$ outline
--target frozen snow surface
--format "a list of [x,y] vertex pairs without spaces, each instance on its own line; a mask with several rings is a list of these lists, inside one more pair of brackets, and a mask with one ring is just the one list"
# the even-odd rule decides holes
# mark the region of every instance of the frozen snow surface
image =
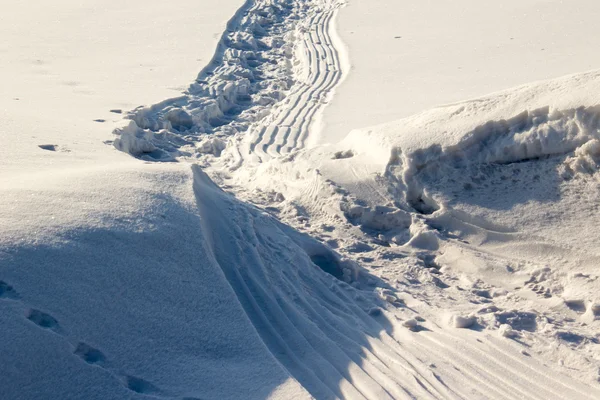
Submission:
[[[3,93],[1,109],[0,237],[0,391],[6,399],[302,399],[600,399],[598,203],[600,196],[600,71],[595,70],[527,84],[469,100],[432,108],[382,125],[361,129],[363,119],[350,115],[356,129],[341,137],[331,118],[361,81],[364,47],[338,38],[336,22],[341,12],[343,34],[365,4],[332,0],[184,1],[174,5],[63,0],[40,9],[22,4],[4,5],[0,35],[15,43],[29,33],[28,24],[48,33],[19,48],[0,47]],[[564,22],[560,2],[546,1],[535,14]],[[402,111],[404,101],[392,84],[380,91],[388,107]],[[406,7],[376,0],[372,8],[388,10],[382,29]],[[504,17],[534,4],[510,2],[497,6]],[[435,20],[443,10],[425,2],[413,6],[415,15],[431,8]],[[590,26],[564,23],[568,35],[583,35]],[[515,79],[545,78],[569,71],[548,70]],[[532,42],[547,20],[522,33]],[[425,43],[433,53],[444,43],[443,35]],[[600,8],[584,1],[587,19],[600,12]],[[514,64],[533,50],[527,47],[512,55]],[[439,103],[458,100],[447,94],[427,100]],[[391,74],[403,69],[370,61]],[[159,16],[165,19],[164,31],[151,28]],[[573,51],[586,50],[592,63],[591,48],[578,42]],[[564,61],[572,73],[588,67]],[[404,62],[408,65],[418,58],[413,48]],[[489,47],[494,35],[476,37]],[[65,81],[63,75],[80,73],[78,79]],[[193,43],[200,33],[212,39]],[[472,53],[472,63],[488,63]]]

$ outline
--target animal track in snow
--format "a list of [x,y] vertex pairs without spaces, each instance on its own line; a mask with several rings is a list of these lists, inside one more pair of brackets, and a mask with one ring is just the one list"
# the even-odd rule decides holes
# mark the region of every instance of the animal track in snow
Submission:
[[63,152],[69,152],[71,151],[63,146],[61,146],[54,144],[41,144],[37,146],[41,149],[54,152],[58,151]]
[[74,351],[74,354],[80,357],[81,359],[90,364],[96,364],[103,363],[106,359],[105,355],[99,350],[90,346],[83,342],[79,342],[77,346]]
[[[145,379],[130,375],[123,372],[117,368],[110,365],[106,356],[101,350],[97,349],[82,341],[77,341],[74,347],[73,354],[77,356],[83,361],[88,364],[97,366],[107,371],[126,387],[127,389],[140,394],[159,395],[164,395],[164,392],[155,385]],[[57,319],[48,313],[35,308],[29,308],[25,316],[30,321],[40,328],[52,331],[60,336],[69,343],[73,343],[67,335],[61,328]],[[0,299],[8,299],[22,301],[18,292],[9,284],[0,280]]]
[[161,392],[160,389],[155,386],[151,383],[143,379],[129,375],[124,375],[124,384],[128,389],[137,393],[144,394],[158,394]]
[[44,150],[52,151],[56,151],[58,147],[58,145],[52,144],[40,144],[42,145],[38,145],[38,147]]
[[552,296],[551,290],[540,283],[544,280],[542,279],[536,278],[535,276],[531,276],[529,280],[525,282],[525,286],[531,290],[538,295],[545,298],[551,298]]

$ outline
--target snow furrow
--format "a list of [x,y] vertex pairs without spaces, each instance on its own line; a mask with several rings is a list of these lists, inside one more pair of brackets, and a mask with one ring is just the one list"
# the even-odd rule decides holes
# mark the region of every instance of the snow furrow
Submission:
[[463,359],[464,365],[468,365],[479,371],[484,378],[489,382],[504,387],[513,397],[516,393],[520,393],[525,398],[543,400],[549,398],[557,398],[557,394],[547,390],[543,387],[533,382],[524,375],[519,373],[509,366],[503,365],[499,359],[495,357],[491,357],[480,351],[473,345],[466,346],[463,340],[448,340],[443,331],[434,338],[428,337],[433,342],[444,352],[449,352],[453,358]]
[[[273,156],[288,153],[303,146],[314,116],[322,106],[321,100],[330,92],[339,80],[341,68],[339,58],[329,35],[333,18],[336,10],[332,9],[320,14],[308,21],[309,32],[305,34],[303,44],[306,48],[307,56],[305,62],[308,73],[307,84],[300,86],[300,91],[292,93],[289,97],[293,100],[282,105],[282,109],[274,111],[277,116],[273,124],[280,125],[286,128],[273,131],[274,137],[261,136],[260,141],[263,145],[263,151]],[[252,143],[251,148],[257,145]]]
[[339,75],[340,67],[339,60],[333,56],[336,52],[327,34],[335,11],[327,16],[325,25],[320,25],[317,29],[317,37],[318,43],[325,44],[323,47],[326,53],[320,63],[325,70],[325,76],[308,96],[308,100],[299,114],[294,120],[292,124],[298,124],[298,128],[294,136],[286,139],[286,144],[283,149],[284,154],[291,152],[294,148],[302,148],[305,144],[302,138],[306,138],[314,116],[321,107],[320,100],[325,98],[326,94],[330,92],[337,82],[335,78]]
[[322,32],[322,40],[328,44],[325,47],[327,54],[325,61],[325,67],[327,71],[327,84],[321,87],[320,93],[314,97],[314,102],[304,118],[301,120],[300,131],[302,135],[298,137],[294,143],[290,148],[298,147],[302,148],[306,145],[306,141],[309,134],[309,128],[321,106],[321,102],[326,98],[326,94],[330,92],[337,85],[341,79],[341,66],[337,50],[335,48],[329,35],[329,29],[331,29],[332,19],[336,14],[333,13],[328,16],[329,21]]
[[[493,398],[510,400],[514,398],[515,393],[508,389],[503,385],[498,385],[497,379],[493,376],[486,374],[484,369],[467,358],[463,357],[462,353],[453,351],[439,344],[437,340],[424,336],[427,345],[423,345],[423,351],[431,353],[436,360],[444,360],[451,365],[457,365],[461,373],[469,380],[476,381],[480,386],[485,387],[486,396]],[[495,393],[494,397],[491,397],[492,393]]]
[[446,379],[455,384],[453,387],[460,392],[460,399],[470,399],[479,398],[512,400],[512,398],[503,393],[500,393],[486,382],[481,380],[475,373],[465,369],[467,366],[463,363],[458,364],[456,359],[454,359],[447,354],[435,351],[431,346],[423,344],[419,341],[415,341],[413,350],[418,353],[429,356],[430,359],[435,360],[436,367],[440,369],[439,373]]

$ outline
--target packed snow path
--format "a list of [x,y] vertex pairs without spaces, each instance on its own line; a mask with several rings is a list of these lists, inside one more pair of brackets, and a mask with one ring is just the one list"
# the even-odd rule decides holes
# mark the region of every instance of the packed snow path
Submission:
[[142,159],[160,161],[202,156],[205,152],[219,156],[230,139],[237,150],[234,160],[238,165],[245,160],[265,161],[304,146],[315,119],[335,87],[342,79],[342,63],[332,35],[334,18],[341,3],[336,0],[316,0],[305,2],[289,0],[249,0],[229,23],[213,59],[183,96],[165,101],[155,105],[136,109],[128,117],[132,120],[128,126],[116,130],[115,147]]
[[327,96],[341,79],[341,70],[340,57],[331,37],[330,31],[337,10],[331,8],[317,14],[313,14],[307,23],[307,27],[302,32],[302,40],[297,50],[300,54],[298,62],[300,64],[299,73],[305,75],[293,88],[286,100],[276,106],[272,112],[271,118],[252,127],[252,133],[249,148],[242,147],[242,155],[255,153],[262,160],[288,153],[295,149],[304,147],[315,116],[322,107]]

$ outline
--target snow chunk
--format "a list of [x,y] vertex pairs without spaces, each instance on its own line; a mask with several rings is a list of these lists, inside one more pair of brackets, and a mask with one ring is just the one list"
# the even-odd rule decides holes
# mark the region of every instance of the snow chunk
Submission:
[[512,329],[512,327],[508,324],[501,324],[498,330],[498,334],[503,337],[510,338],[515,337],[519,335],[519,333]]
[[415,329],[418,325],[418,321],[415,319],[413,318],[411,319],[406,320],[401,324],[405,327],[409,329]]
[[357,219],[362,226],[369,229],[386,231],[396,228],[407,228],[410,226],[412,219],[410,214],[402,210],[396,208],[381,206],[377,206],[372,209],[368,207],[358,206],[357,205],[346,208],[346,216],[350,219]]
[[211,154],[217,157],[219,157],[224,149],[226,148],[226,143],[222,140],[218,138],[210,137],[204,139],[196,145],[196,152],[203,154]]
[[140,129],[134,121],[130,121],[128,125],[120,130],[119,129],[120,137],[114,140],[114,147],[119,150],[130,154],[134,156],[139,156],[146,153],[150,153],[158,149],[147,139],[144,131]]
[[457,315],[452,315],[449,322],[451,327],[462,329],[469,328],[473,326],[476,321],[476,318],[472,316],[466,317],[461,316]]

